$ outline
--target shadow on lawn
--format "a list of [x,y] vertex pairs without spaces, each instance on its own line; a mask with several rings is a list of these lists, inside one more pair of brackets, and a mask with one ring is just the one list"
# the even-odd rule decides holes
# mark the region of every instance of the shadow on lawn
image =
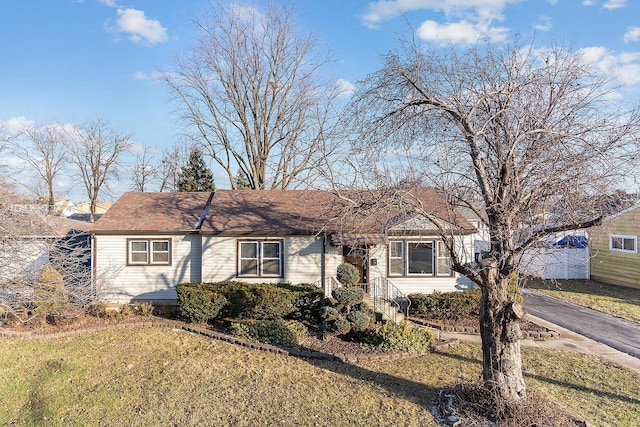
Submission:
[[[630,396],[606,391],[564,381],[560,381],[556,379],[545,376],[527,373],[525,372],[523,377],[534,379],[544,383],[575,390],[580,392],[608,398],[609,399],[615,400],[636,405],[640,405],[640,399]],[[441,356],[447,357],[461,361],[481,365],[481,361],[477,359],[467,357],[459,355],[442,352],[435,352]]]
[[319,359],[307,359],[306,361],[315,367],[323,369],[361,381],[365,381],[371,384],[375,384],[388,392],[421,406],[430,411],[435,402],[439,389],[426,384],[404,378],[388,374],[367,369],[361,366],[337,361],[331,361]]

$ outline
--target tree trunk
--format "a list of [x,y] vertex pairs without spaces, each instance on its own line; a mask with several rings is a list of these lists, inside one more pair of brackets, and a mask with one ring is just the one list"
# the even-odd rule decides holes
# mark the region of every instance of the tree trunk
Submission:
[[526,397],[526,388],[522,372],[520,341],[522,334],[520,326],[520,319],[524,313],[520,304],[509,297],[509,285],[512,278],[499,272],[495,262],[491,260],[485,260],[484,264],[482,294],[480,305],[480,318],[483,359],[483,378],[485,387],[492,392],[492,398],[502,404],[507,404],[517,402]]

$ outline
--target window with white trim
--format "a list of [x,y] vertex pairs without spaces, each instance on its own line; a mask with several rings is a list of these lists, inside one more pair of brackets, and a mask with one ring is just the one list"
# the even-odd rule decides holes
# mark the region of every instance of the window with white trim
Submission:
[[390,241],[389,244],[389,275],[404,275],[404,255],[404,246],[402,241]]
[[389,264],[388,272],[389,276],[450,276],[452,273],[450,255],[443,241],[403,241],[390,241],[388,254]]
[[443,276],[450,276],[452,272],[451,267],[451,260],[450,253],[448,249],[443,241],[437,241],[436,266],[436,270],[438,275]]
[[259,277],[263,276],[272,277],[282,277],[283,273],[282,262],[282,255],[283,241],[279,240],[270,240],[268,241],[238,241],[238,276],[252,276]]
[[609,244],[609,250],[616,251],[632,253],[637,253],[637,236],[625,235],[610,235]]
[[127,263],[130,265],[170,265],[171,261],[171,239],[129,239],[127,245]]

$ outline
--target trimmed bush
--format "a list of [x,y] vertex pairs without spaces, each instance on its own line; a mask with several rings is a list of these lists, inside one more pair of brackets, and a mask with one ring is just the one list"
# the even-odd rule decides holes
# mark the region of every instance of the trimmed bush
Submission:
[[350,288],[337,288],[332,291],[332,295],[335,299],[339,307],[341,306],[346,308],[348,313],[352,306],[363,302],[364,294],[363,289],[355,287]]
[[347,316],[347,320],[351,323],[353,328],[357,331],[363,331],[367,329],[370,323],[371,319],[368,315],[361,311],[351,311]]
[[326,322],[330,322],[335,320],[339,317],[339,313],[338,310],[333,307],[329,306],[323,306],[319,311],[319,316],[321,320],[322,321],[326,323]]
[[340,317],[334,321],[333,326],[337,333],[342,334],[347,334],[351,331],[352,325],[348,320],[343,317]]
[[479,306],[481,294],[481,289],[475,289],[461,292],[451,292],[445,293],[435,292],[431,294],[411,294],[408,296],[411,301],[410,310],[410,314],[415,315],[427,316],[434,319],[446,319],[477,318],[479,315]]
[[360,275],[358,269],[354,265],[347,263],[341,263],[337,268],[336,275],[336,279],[342,284],[346,286],[352,285],[358,283],[360,280]]
[[356,306],[357,310],[358,310],[362,312],[369,317],[370,321],[369,326],[373,325],[375,322],[376,318],[376,314],[373,308],[369,306],[366,302],[363,302]]
[[211,286],[207,284],[191,282],[192,283],[184,283],[176,285],[176,289],[178,296],[178,302],[181,315],[189,321],[199,323],[206,322],[219,316],[223,308],[227,306],[228,302],[223,294],[214,290]]
[[308,331],[305,325],[294,320],[286,320],[278,318],[273,320],[253,322],[236,322],[231,325],[231,331],[233,335],[249,340],[271,344],[289,346],[297,344],[303,341],[308,335]]
[[378,325],[375,329],[367,335],[366,340],[369,345],[387,351],[421,352],[428,350],[433,340],[433,335],[428,329],[414,327],[405,322],[398,324],[390,322]]

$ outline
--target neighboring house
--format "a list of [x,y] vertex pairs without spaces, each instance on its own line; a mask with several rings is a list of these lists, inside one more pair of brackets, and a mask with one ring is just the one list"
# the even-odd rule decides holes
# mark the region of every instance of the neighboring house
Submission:
[[[74,211],[71,215],[69,215],[70,218],[82,221],[90,221],[90,202],[83,202],[78,204],[73,207]],[[105,214],[112,205],[112,203],[98,202],[96,204],[96,211],[94,214],[94,219],[97,221],[101,216]]]
[[591,278],[606,283],[626,286],[640,289],[640,256],[638,252],[638,236],[640,232],[640,202],[630,207],[606,218],[601,226],[594,227],[589,230],[592,256],[591,263]]
[[[239,280],[250,282],[323,283],[327,292],[333,284],[337,266],[343,262],[351,262],[359,268],[362,282],[390,281],[404,293],[442,291],[468,288],[471,282],[451,271],[449,256],[433,223],[417,213],[385,207],[374,213],[350,212],[339,202],[343,199],[328,191],[300,190],[218,190],[214,193],[125,193],[92,228],[94,256],[94,275],[104,275],[109,269],[113,272],[110,286],[104,298],[113,302],[127,302],[133,300],[152,300],[158,302],[174,302],[176,298],[175,285],[182,282]],[[426,211],[453,226],[455,236],[465,253],[472,253],[470,235],[477,231],[460,213],[447,211],[443,200],[432,190],[424,190],[415,196]],[[358,198],[372,193],[352,192]]]
[[87,258],[79,262],[88,269],[90,236],[88,232],[90,224],[61,217],[48,215],[37,212],[25,213],[24,211],[4,210],[2,220],[0,224],[0,239],[2,243],[0,250],[0,280],[13,282],[30,281],[37,279],[44,265],[53,261],[57,254],[67,253],[73,248],[77,255],[85,254]]

